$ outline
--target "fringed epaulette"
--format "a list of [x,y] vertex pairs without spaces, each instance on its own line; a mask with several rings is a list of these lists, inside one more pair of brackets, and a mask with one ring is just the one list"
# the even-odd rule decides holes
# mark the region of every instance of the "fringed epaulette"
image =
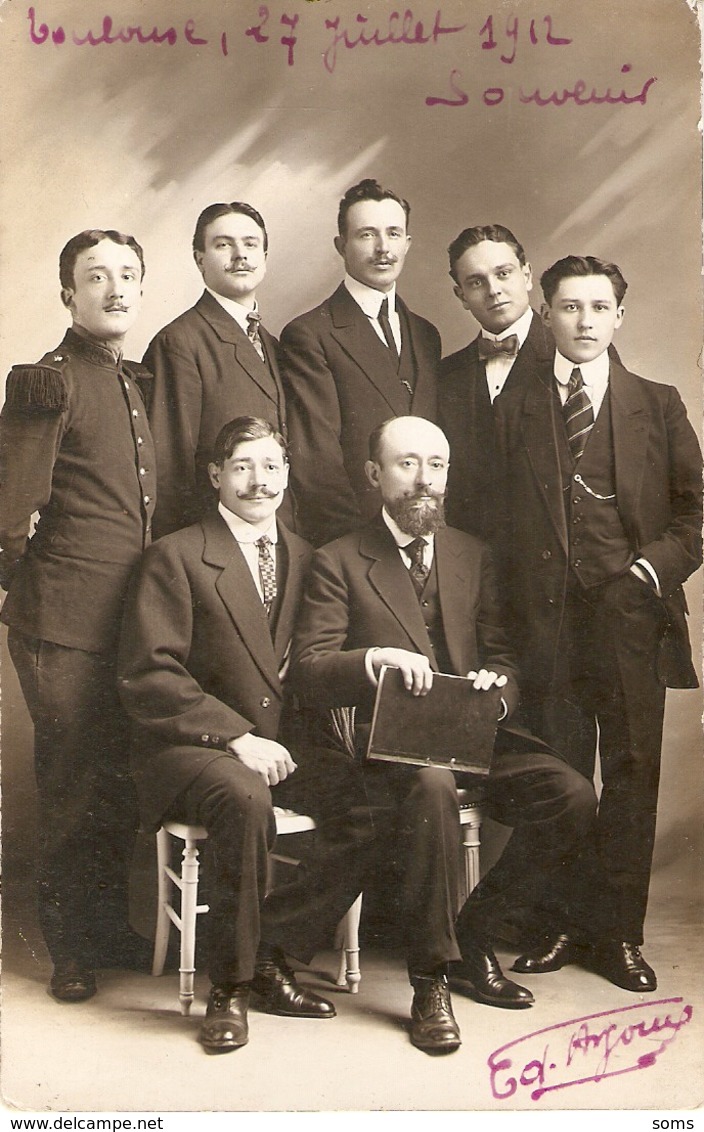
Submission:
[[123,361],[123,371],[131,375],[139,390],[146,408],[148,412],[151,407],[154,379],[152,372],[143,364],[139,362],[129,361]]
[[64,412],[68,407],[68,393],[64,376],[61,369],[42,364],[14,366],[8,375],[6,389],[6,405],[13,409],[27,412],[46,413],[55,413]]

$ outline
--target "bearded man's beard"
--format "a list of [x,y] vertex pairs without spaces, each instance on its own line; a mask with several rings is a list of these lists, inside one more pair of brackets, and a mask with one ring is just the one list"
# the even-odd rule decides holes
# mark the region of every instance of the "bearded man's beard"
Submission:
[[446,525],[444,509],[444,495],[435,495],[428,499],[425,493],[419,496],[403,497],[385,505],[387,511],[401,530],[413,537],[419,537],[434,534]]

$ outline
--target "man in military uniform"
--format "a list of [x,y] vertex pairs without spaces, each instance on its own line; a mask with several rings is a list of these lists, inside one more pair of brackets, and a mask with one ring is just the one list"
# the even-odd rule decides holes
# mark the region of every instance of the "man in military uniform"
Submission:
[[[35,728],[35,757],[38,798],[38,890],[40,923],[54,967],[50,990],[59,1001],[82,1001],[96,993],[95,968],[144,963],[148,946],[128,925],[128,875],[137,824],[135,796],[127,765],[127,726],[116,691],[115,655],[126,587],[131,570],[149,541],[155,492],[154,455],[144,407],[137,382],[146,376],[142,366],[122,361],[123,339],[138,314],[144,270],[142,250],[133,238],[114,231],[87,230],[70,239],[60,255],[61,297],[73,320],[60,346],[35,365],[15,366],[8,377],[6,399],[0,418],[0,583],[8,592],[1,618],[9,627],[8,645]],[[38,511],[40,520],[30,534],[32,515]]]

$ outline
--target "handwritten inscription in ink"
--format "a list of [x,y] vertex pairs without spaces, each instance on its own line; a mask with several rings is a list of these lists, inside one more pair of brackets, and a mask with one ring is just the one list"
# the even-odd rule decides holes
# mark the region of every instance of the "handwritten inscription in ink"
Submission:
[[[331,78],[339,67],[363,56],[368,60],[390,50],[404,49],[412,66],[412,53],[431,51],[441,43],[471,40],[478,59],[494,58],[503,73],[525,52],[541,52],[540,83],[527,89],[514,83],[506,87],[500,82],[470,96],[466,78],[467,43],[462,41],[463,71],[454,66],[444,80],[439,78],[438,89],[424,97],[426,107],[464,107],[472,100],[492,109],[510,101],[547,110],[568,106],[644,106],[658,77],[635,75],[631,62],[622,63],[617,79],[609,85],[596,85],[582,74],[556,86],[542,75],[550,73],[544,50],[557,50],[565,60],[576,43],[570,27],[558,25],[552,15],[515,16],[480,15],[471,23],[454,23],[445,18],[440,7],[420,18],[412,7],[384,9],[382,15],[373,17],[361,12],[330,15],[327,3],[323,9],[307,8],[304,13],[289,11],[274,17],[266,3],[257,6],[257,19],[241,31],[237,40],[228,28],[209,29],[190,18],[181,25],[154,26],[122,25],[107,14],[93,26],[69,28],[42,20],[38,5],[29,7],[27,13],[30,44],[43,48],[134,46],[165,48],[180,44],[201,49],[218,49],[223,56],[240,55],[250,44],[256,50],[277,50],[286,67],[293,67],[309,36],[315,39],[316,51],[325,71]],[[323,49],[318,48],[319,35],[323,36]]]
[[495,1050],[487,1060],[492,1096],[499,1100],[510,1100],[525,1089],[535,1102],[545,1095],[570,1087],[653,1067],[692,1018],[693,1008],[678,997],[626,1007],[569,1020],[528,1034]]

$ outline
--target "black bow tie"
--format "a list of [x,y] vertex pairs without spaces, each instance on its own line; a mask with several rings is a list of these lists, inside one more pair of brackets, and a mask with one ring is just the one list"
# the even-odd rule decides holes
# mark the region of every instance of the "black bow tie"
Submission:
[[502,340],[496,341],[480,336],[478,340],[478,351],[480,360],[485,361],[494,357],[502,355],[515,357],[518,354],[519,344],[518,336],[514,334],[508,336]]

